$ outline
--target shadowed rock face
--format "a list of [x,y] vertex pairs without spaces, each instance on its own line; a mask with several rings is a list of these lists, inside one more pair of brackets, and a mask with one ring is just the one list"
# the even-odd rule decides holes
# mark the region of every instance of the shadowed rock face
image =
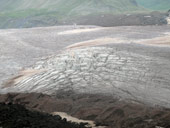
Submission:
[[113,47],[91,47],[93,48],[76,49],[72,50],[68,50],[56,56],[52,56],[44,60],[37,62],[30,70],[35,71],[35,73],[30,75],[26,75],[15,79],[11,82],[14,85],[9,88],[7,84],[4,89],[0,90],[3,92],[39,92],[49,94],[55,94],[58,90],[69,91],[74,91],[78,93],[96,93],[112,95],[116,95],[119,97],[140,101],[154,105],[159,105],[167,107],[170,107],[170,101],[169,97],[170,93],[169,87],[170,83],[170,71],[169,60],[161,57],[161,62],[159,57],[155,57],[155,55],[148,55],[148,53],[144,53],[140,54],[136,52],[126,51],[128,50],[123,50]]

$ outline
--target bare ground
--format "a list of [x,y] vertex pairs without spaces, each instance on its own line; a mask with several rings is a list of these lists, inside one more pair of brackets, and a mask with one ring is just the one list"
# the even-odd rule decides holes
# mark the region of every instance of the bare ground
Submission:
[[42,94],[34,94],[36,93],[28,94],[12,94],[0,95],[0,102],[19,104],[23,105],[32,110],[37,110],[41,112],[46,112],[50,113],[57,112],[64,112],[74,117],[86,120],[93,120],[97,126],[108,126],[105,128],[158,128],[156,127],[169,128],[170,126],[170,110],[168,109],[156,107],[153,108],[141,103],[133,101],[124,101],[120,99],[106,96],[102,95],[86,94],[77,94],[73,92],[65,92],[59,91],[61,92],[57,94],[59,95],[51,96],[50,96]]

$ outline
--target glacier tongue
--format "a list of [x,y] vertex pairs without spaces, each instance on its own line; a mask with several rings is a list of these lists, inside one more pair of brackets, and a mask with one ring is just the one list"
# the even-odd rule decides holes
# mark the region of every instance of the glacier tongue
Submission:
[[[67,50],[62,53],[55,56],[47,57],[49,58],[38,62],[30,69],[32,74],[26,73],[20,78],[13,80],[14,86],[6,87],[0,91],[9,92],[39,92],[49,94],[54,94],[58,92],[56,91],[62,90],[66,91],[70,90],[74,91],[78,93],[99,93],[111,95],[116,95],[123,98],[136,100],[143,101],[147,103],[160,104],[165,105],[170,104],[170,89],[169,91],[170,79],[169,77],[170,73],[170,68],[166,65],[158,60],[157,58],[153,58],[148,56],[135,53],[131,52],[123,51],[114,47],[90,47],[92,48],[87,48]],[[163,71],[158,68],[162,66],[164,66]]]

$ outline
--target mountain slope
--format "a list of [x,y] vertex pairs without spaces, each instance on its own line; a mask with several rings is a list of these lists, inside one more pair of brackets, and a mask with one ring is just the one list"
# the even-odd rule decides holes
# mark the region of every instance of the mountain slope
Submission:
[[34,0],[4,0],[0,0],[0,28],[6,28],[17,27],[15,28],[26,27],[39,26],[54,25],[63,20],[64,19],[68,19],[76,17],[84,16],[88,15],[105,14],[113,14],[131,12],[137,11],[141,11],[143,9],[139,7],[138,7],[137,3],[133,0],[80,0]]
[[37,1],[29,0],[31,1],[25,0],[15,0],[17,1],[9,0],[0,0],[0,9],[1,13],[0,14],[1,16],[5,16],[13,18],[13,17],[18,18],[22,17],[35,16],[44,16],[42,15],[57,17],[62,18],[68,16],[86,15],[90,14],[103,13],[121,13],[135,11],[141,11],[141,8],[138,7],[136,1],[134,0],[118,0],[120,1],[114,0],[85,0],[87,1],[81,0],[69,0],[71,1],[65,0],[47,0],[49,1],[41,0],[35,0]]
[[[76,8],[77,9],[79,8],[80,10],[85,9],[92,8],[92,6],[94,10],[98,10],[98,8],[94,8],[97,7],[101,7],[100,9],[113,9],[116,11],[128,11],[135,8],[137,5],[135,1],[135,0],[97,0],[85,0],[87,1],[81,0],[69,0],[71,1],[63,0],[35,0],[37,1],[29,0],[14,0],[16,1],[10,0],[0,0],[0,10],[3,11],[7,11],[12,10],[14,11],[32,9],[40,10],[42,9],[46,9],[46,11],[60,11],[65,12],[70,11]],[[100,10],[103,11],[105,10]]]
[[56,25],[62,23],[66,21],[71,22],[73,18],[74,19],[78,18],[84,20],[84,16],[97,16],[101,17],[101,15],[106,14],[116,15],[121,14],[137,13],[146,12],[154,10],[167,10],[168,7],[170,7],[170,0],[164,0],[162,3],[162,0],[152,0],[148,1],[144,0],[68,0],[15,0],[0,0],[0,28],[18,28],[29,27],[50,26]]
[[170,9],[170,0],[136,0],[138,4],[146,8],[153,10],[157,10],[166,11]]

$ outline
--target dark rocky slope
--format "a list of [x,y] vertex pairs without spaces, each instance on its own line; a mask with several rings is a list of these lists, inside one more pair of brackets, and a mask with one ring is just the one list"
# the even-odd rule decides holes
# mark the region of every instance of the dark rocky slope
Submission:
[[80,125],[73,123],[69,122],[68,123],[66,119],[63,119],[59,116],[58,115],[54,116],[47,114],[34,111],[30,111],[26,109],[22,106],[17,104],[13,104],[9,103],[10,104],[0,103],[0,127],[7,128],[85,128],[85,124],[81,123]]
[[155,11],[156,12],[146,13],[140,13],[134,14],[136,13],[122,14],[113,14],[115,15],[110,14],[90,15],[79,18],[75,18],[71,20],[65,21],[58,24],[63,24],[68,25],[66,24],[71,24],[71,25],[75,23],[79,25],[96,25],[105,27],[122,26],[139,26],[156,25],[163,25],[167,24],[166,16],[167,18],[167,13],[162,13]]
[[36,93],[28,94],[11,94],[1,95],[0,98],[0,102],[4,102],[6,103],[10,102],[24,105],[28,108],[32,109],[46,112],[50,113],[55,112],[65,112],[75,117],[87,120],[93,120],[97,123],[96,124],[101,126],[102,125],[107,126],[110,128],[158,128],[156,127],[170,128],[170,109],[163,108],[157,107],[159,106],[151,107],[150,107],[144,104],[138,102],[132,101],[122,101],[121,99],[108,96],[89,94],[76,94],[72,92],[61,92],[56,95],[52,96],[45,95],[43,94],[34,94]]
[[[167,25],[166,16],[167,13],[154,12],[148,13],[139,13],[113,14],[113,15],[109,13],[103,14],[92,14],[84,16],[76,17],[68,19],[65,19],[61,21],[57,20],[60,18],[54,17],[48,17],[44,19],[44,17],[28,17],[23,19],[21,18],[11,19],[9,18],[3,19],[3,16],[0,20],[0,29],[15,28],[24,28],[43,27],[54,26],[67,25],[71,25],[75,24],[80,25],[94,25],[106,27],[121,26],[138,26],[157,25]],[[4,23],[2,22],[7,21]]]

